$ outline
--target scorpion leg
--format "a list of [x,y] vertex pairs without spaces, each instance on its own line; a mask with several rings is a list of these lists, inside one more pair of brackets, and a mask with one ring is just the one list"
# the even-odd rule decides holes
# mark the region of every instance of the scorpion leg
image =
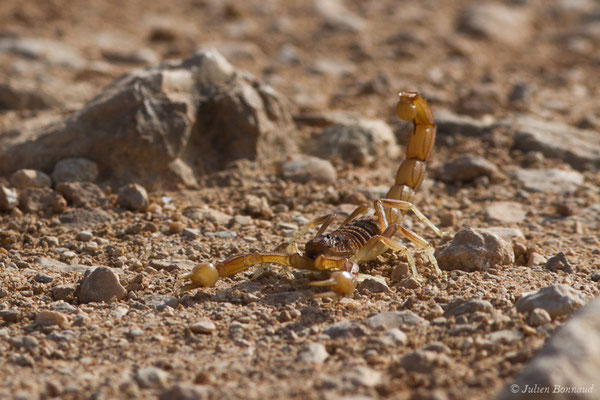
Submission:
[[419,235],[412,231],[401,226],[399,226],[398,231],[407,239],[419,247],[425,250],[425,254],[430,262],[434,267],[435,270],[438,275],[442,275],[442,272],[439,267],[435,258],[434,253],[434,248],[427,240],[423,238]]
[[410,266],[412,274],[416,279],[421,280],[420,276],[417,271],[415,261],[409,249],[401,242],[393,236],[397,229],[404,229],[394,224],[388,227],[382,234],[374,236],[363,246],[359,250],[351,259],[357,263],[365,262],[375,259],[378,255],[382,254],[389,249],[404,254]]
[[320,226],[315,236],[322,234],[332,222],[336,216],[333,212],[332,214],[328,214],[314,219],[310,221],[300,228],[297,234],[292,238],[291,243],[295,243],[299,239],[310,229],[319,225]]
[[444,233],[441,232],[439,228],[432,223],[413,203],[407,201],[399,200],[385,198],[380,200],[384,207],[388,207],[392,209],[397,209],[403,211],[410,211],[414,213],[417,218],[435,232],[440,237],[444,236]]
[[[385,214],[383,206],[380,200],[375,200],[372,206],[379,221],[380,231],[382,232],[388,227],[388,223]],[[340,224],[340,228],[341,227],[349,223],[367,212],[371,209],[371,205],[368,203],[362,203]]]
[[340,225],[340,227],[345,225],[352,221],[358,217],[366,213],[370,208],[370,204],[368,203],[361,203]]

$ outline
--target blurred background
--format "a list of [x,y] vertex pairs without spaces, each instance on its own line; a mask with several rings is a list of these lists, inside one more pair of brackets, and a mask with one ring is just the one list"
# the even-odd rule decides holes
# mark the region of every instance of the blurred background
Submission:
[[328,109],[359,110],[364,116],[393,117],[394,93],[401,89],[420,90],[439,107],[474,116],[522,111],[580,127],[596,129],[600,126],[600,105],[598,101],[600,60],[600,4],[592,0],[525,0],[485,1],[451,0],[399,1],[322,0],[308,1],[268,0],[222,1],[217,0],[143,1],[100,0],[92,2],[77,0],[28,1],[4,0],[0,4],[0,127],[5,128],[28,112],[44,110],[75,110],[116,77],[134,68],[155,64],[164,60],[185,58],[200,48],[217,48],[235,66],[253,73],[290,99],[298,112]]

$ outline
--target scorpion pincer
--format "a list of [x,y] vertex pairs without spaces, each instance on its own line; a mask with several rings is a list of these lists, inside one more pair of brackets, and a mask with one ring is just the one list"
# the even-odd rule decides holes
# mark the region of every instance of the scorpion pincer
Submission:
[[[420,279],[412,255],[404,244],[393,235],[398,233],[424,251],[426,256],[437,273],[441,274],[434,255],[434,250],[429,242],[414,232],[400,225],[402,215],[409,211],[441,237],[441,231],[414,206],[413,202],[416,191],[424,180],[426,165],[434,147],[436,128],[432,112],[427,102],[420,94],[413,92],[401,92],[396,114],[402,119],[414,123],[406,151],[406,159],[399,165],[394,184],[383,198],[359,205],[336,229],[329,233],[324,233],[334,219],[335,214],[326,215],[310,221],[288,242],[278,247],[278,251],[241,254],[230,258],[215,265],[211,263],[202,263],[194,267],[191,272],[182,277],[191,281],[182,290],[214,286],[218,279],[238,273],[256,265],[273,264],[299,269],[331,272],[329,279],[309,283],[313,286],[327,286],[331,291],[321,295],[349,295],[355,290],[359,274],[359,264],[372,260],[390,249],[405,255],[414,277]],[[306,243],[304,253],[300,252],[296,243],[308,230],[315,227],[319,227],[315,237]]]

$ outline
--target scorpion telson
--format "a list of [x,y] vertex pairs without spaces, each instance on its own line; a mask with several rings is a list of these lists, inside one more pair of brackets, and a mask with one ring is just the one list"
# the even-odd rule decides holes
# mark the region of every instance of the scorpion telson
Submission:
[[[188,291],[199,287],[214,286],[217,280],[245,270],[256,265],[273,264],[300,269],[331,272],[330,279],[323,281],[311,282],[311,286],[326,286],[332,290],[323,295],[350,295],[356,287],[359,274],[358,264],[372,260],[389,250],[400,252],[405,255],[414,277],[419,279],[414,259],[404,244],[393,235],[397,233],[421,248],[438,274],[441,272],[433,255],[434,251],[429,242],[414,232],[399,225],[402,215],[409,211],[441,237],[442,232],[413,205],[414,195],[424,179],[426,163],[432,153],[436,134],[436,127],[431,110],[427,102],[420,94],[413,92],[401,92],[397,108],[397,114],[401,119],[413,122],[413,130],[407,145],[406,158],[401,164],[397,172],[395,182],[384,198],[360,205],[332,232],[324,234],[334,218],[334,214],[327,215],[314,219],[301,228],[291,241],[278,247],[278,251],[243,254],[237,255],[215,265],[208,263],[199,264],[183,278],[192,281],[181,288]],[[319,226],[316,236],[306,243],[304,253],[300,252],[296,243],[308,230]],[[363,216],[374,209],[373,216]]]

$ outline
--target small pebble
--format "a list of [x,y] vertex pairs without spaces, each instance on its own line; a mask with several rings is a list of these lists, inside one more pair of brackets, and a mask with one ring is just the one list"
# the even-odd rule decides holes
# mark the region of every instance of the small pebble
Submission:
[[303,156],[303,157],[290,160],[285,162],[281,165],[281,169],[283,177],[299,183],[315,182],[324,183],[333,183],[337,178],[336,170],[329,161],[315,157]]
[[81,231],[77,233],[76,238],[79,241],[85,242],[89,241],[93,238],[93,234],[91,232],[87,231]]
[[79,295],[79,299],[81,303],[96,302],[106,302],[114,298],[120,300],[124,298],[127,292],[124,287],[120,284],[119,279],[115,273],[110,268],[104,267],[98,267],[90,272],[88,270],[81,283],[81,287]]
[[469,272],[469,271],[486,270],[495,265],[512,265],[514,262],[514,252],[511,244],[498,236],[484,229],[476,229],[470,228],[461,231],[456,234],[451,242],[440,246],[437,249],[435,255],[441,269],[449,270],[453,270],[457,269]]
[[394,328],[387,330],[382,334],[382,338],[391,340],[392,341],[394,345],[405,346],[408,341],[407,335],[399,329],[395,328]]
[[0,310],[0,318],[5,322],[9,323],[13,323],[18,322],[21,316],[19,310],[15,309],[10,309],[6,310]]
[[475,180],[476,178],[484,176],[490,179],[496,179],[500,174],[498,167],[496,165],[482,157],[469,154],[465,154],[459,156],[453,160],[448,162],[441,167],[440,172],[440,179],[446,182],[467,182]]
[[526,212],[521,204],[513,201],[496,201],[487,205],[485,208],[487,218],[507,224],[523,222],[526,217]]
[[215,324],[211,321],[207,319],[201,319],[188,326],[190,327],[189,328],[193,333],[202,334],[210,334],[216,330],[216,328]]
[[191,228],[185,228],[181,231],[181,235],[186,238],[191,239],[197,239],[200,235],[201,234],[200,230]]
[[399,282],[398,285],[399,286],[403,288],[410,289],[416,289],[420,287],[421,285],[417,279],[411,276]]
[[122,207],[134,211],[145,211],[149,205],[149,201],[147,192],[145,188],[140,185],[136,184],[129,184],[124,186],[119,189],[118,194],[117,203]]
[[166,387],[168,379],[168,373],[159,368],[153,367],[146,367],[136,370],[134,377],[141,389],[162,388]]
[[84,248],[86,251],[93,252],[98,251],[99,247],[98,243],[91,241],[86,243],[85,244]]
[[529,324],[534,327],[541,326],[547,324],[551,322],[551,318],[548,312],[545,310],[541,308],[536,308],[531,311],[529,318]]
[[13,173],[10,178],[11,185],[16,188],[35,188],[52,187],[52,181],[50,177],[46,174],[40,171],[35,170],[31,169],[20,169]]
[[71,251],[64,251],[61,255],[64,260],[70,260],[76,257],[77,255],[77,254]]
[[546,264],[546,258],[542,255],[536,252],[530,252],[528,256],[527,267],[532,268],[540,266]]
[[583,293],[565,284],[557,284],[545,287],[535,292],[524,294],[515,304],[517,311],[524,313],[532,311],[536,308],[542,308],[553,318],[565,315],[569,315],[581,307],[585,304],[585,297]]
[[277,226],[278,229],[287,230],[294,230],[294,231],[298,230],[298,226],[297,225],[292,223],[280,222]]
[[548,259],[545,265],[545,268],[552,272],[556,272],[559,270],[563,271],[567,273],[573,273],[574,268],[569,262],[566,256],[563,252],[559,252],[559,253],[552,257]]
[[388,311],[379,313],[364,320],[364,323],[370,328],[374,330],[387,330],[397,328],[401,328],[413,326],[421,326],[429,324],[428,321],[422,318],[409,310],[405,310],[401,311]]
[[244,294],[242,299],[245,305],[246,304],[250,304],[255,302],[259,300],[259,297],[251,293],[248,293]]
[[246,226],[251,225],[253,221],[252,218],[252,217],[245,215],[237,215],[233,217],[233,222],[238,224],[242,226]]
[[309,343],[300,349],[297,361],[302,362],[313,364],[321,364],[325,362],[329,355],[324,345],[320,343]]
[[438,370],[441,368],[446,368],[452,366],[452,361],[449,357],[442,353],[438,353],[433,351],[421,350],[415,351],[404,355],[400,360],[398,366],[403,368],[407,371],[415,372],[428,373],[433,370]]
[[10,188],[0,185],[0,211],[9,211],[15,209],[19,203],[18,199],[18,195],[15,189]]
[[174,234],[180,233],[182,232],[184,228],[184,224],[180,221],[173,221],[169,223],[169,233]]
[[61,300],[66,302],[70,302],[72,300],[75,290],[75,286],[66,284],[64,285],[55,286],[52,290],[52,295],[55,301],[56,300]]
[[37,273],[34,277],[34,281],[41,283],[48,283],[52,282],[54,278],[48,275],[41,273]]
[[447,211],[442,211],[440,215],[440,226],[443,227],[451,227],[456,225],[458,220],[457,215],[455,212],[449,211],[445,210]]
[[67,323],[67,318],[61,312],[46,310],[44,310],[39,312],[36,316],[35,320],[35,324],[39,326],[49,326],[56,325],[61,327]]
[[391,277],[392,281],[397,282],[401,281],[409,277],[410,275],[410,268],[408,263],[406,263],[402,262],[397,265],[392,272]]
[[237,233],[232,231],[217,231],[212,234],[212,236],[222,239],[233,239],[237,237]]

